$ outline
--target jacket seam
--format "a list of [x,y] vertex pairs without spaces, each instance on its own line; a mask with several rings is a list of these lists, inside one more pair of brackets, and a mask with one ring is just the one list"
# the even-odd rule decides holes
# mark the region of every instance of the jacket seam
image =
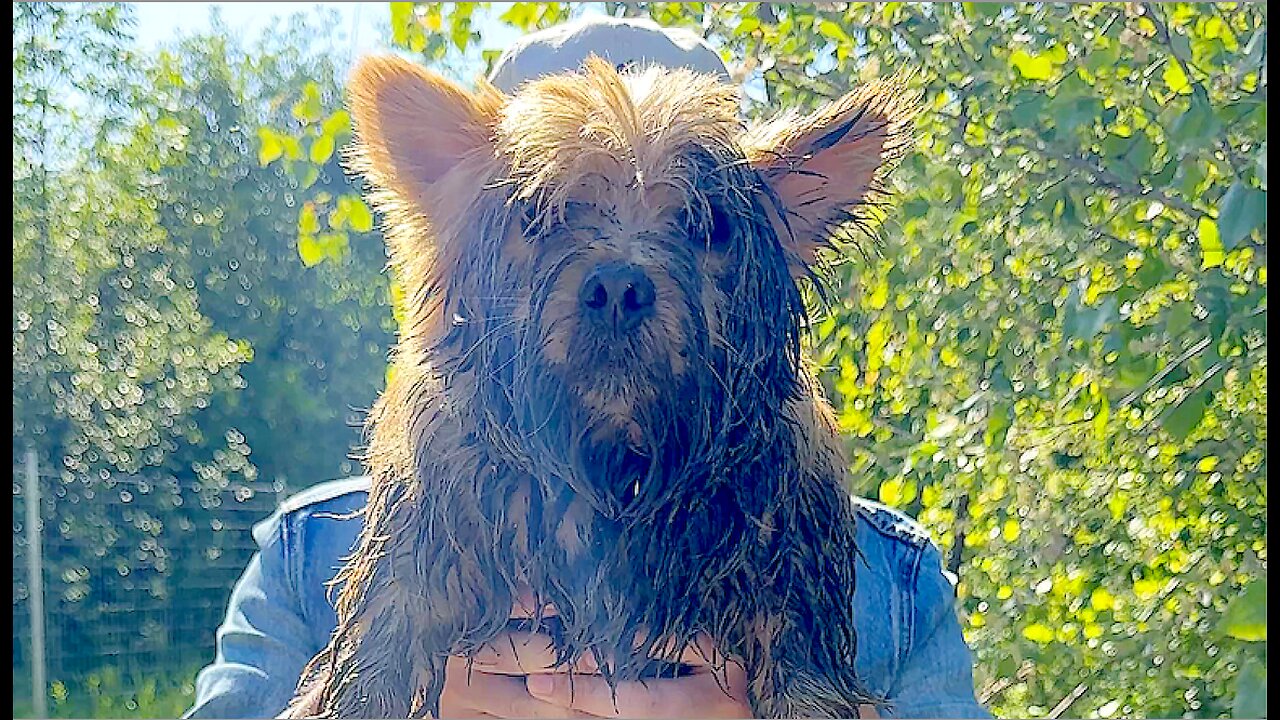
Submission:
[[863,504],[856,507],[856,514],[872,528],[876,533],[889,540],[901,543],[916,550],[922,550],[932,541],[924,529],[911,525],[914,521],[906,517],[900,517],[886,509],[870,505]]
[[915,627],[917,623],[919,600],[919,572],[924,553],[924,547],[914,547],[909,564],[910,568],[904,579],[904,584],[907,590],[907,601],[904,614],[902,647],[903,652],[896,654],[895,660],[894,677],[898,678],[915,649]]
[[306,624],[310,627],[311,623],[308,609],[299,590],[303,585],[301,562],[301,553],[294,550],[301,539],[302,531],[300,522],[295,525],[298,518],[295,512],[285,512],[282,517],[282,538],[283,546],[282,550],[285,560],[287,589],[291,598],[297,605]]

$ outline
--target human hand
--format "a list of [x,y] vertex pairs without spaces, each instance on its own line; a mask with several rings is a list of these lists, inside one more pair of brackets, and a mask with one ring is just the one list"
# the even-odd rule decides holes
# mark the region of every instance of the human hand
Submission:
[[[508,632],[481,650],[473,661],[469,680],[465,658],[450,658],[441,705],[441,718],[486,716],[507,718],[624,717],[630,718],[725,717],[748,718],[754,716],[746,698],[746,674],[741,666],[728,661],[717,673],[707,658],[713,657],[709,638],[700,638],[696,647],[687,648],[678,660],[693,670],[688,676],[616,683],[616,702],[613,688],[599,675],[593,659],[587,656],[574,665],[572,679],[566,666],[555,667],[556,657],[551,639],[545,634]],[[511,617],[532,618],[532,597],[525,591],[517,601]],[[554,607],[543,608],[543,616],[555,615]]]
[[[754,716],[746,696],[747,675],[740,664],[726,660],[718,670],[707,660],[714,656],[709,638],[700,637],[694,647],[686,648],[678,660],[693,671],[680,677],[616,683],[616,696],[589,656],[574,666],[571,682],[568,666],[555,666],[556,656],[550,636],[529,632],[506,632],[479,651],[468,666],[468,659],[454,656],[447,661],[445,683],[441,696],[440,717],[555,718],[582,717],[635,718],[724,717],[749,718]],[[319,692],[304,693],[281,717],[307,717],[315,714]],[[518,600],[511,617],[522,619],[532,617],[527,597]],[[863,717],[877,717],[870,706],[863,707]],[[555,615],[554,608],[544,608],[543,616]]]
[[[461,657],[450,657],[446,663],[445,682],[440,701],[440,719],[485,717],[508,718],[560,718],[581,716],[562,707],[534,697],[526,690],[526,673],[568,672],[568,668],[549,668],[555,661],[549,636],[527,632],[506,632],[478,652],[468,667],[468,659]],[[321,710],[322,683],[317,683],[312,687],[301,692],[277,718],[297,719],[319,717]]]
[[[561,717],[654,718],[750,718],[754,716],[746,695],[747,676],[741,665],[728,660],[718,670],[707,660],[712,656],[709,639],[699,638],[697,646],[688,648],[681,654],[679,661],[693,670],[690,674],[678,677],[619,682],[613,688],[598,674],[576,674],[571,678],[565,673],[541,673],[528,675],[524,680],[530,696],[558,708]],[[595,672],[594,662],[583,660],[582,670]],[[545,658],[529,656],[529,663],[542,662]]]
[[472,660],[469,668],[467,658],[450,656],[446,666],[445,682],[440,705],[440,719],[478,717],[515,718],[562,718],[583,716],[564,707],[533,696],[526,687],[526,677],[561,675],[568,678],[568,666],[554,667],[555,655],[550,636],[529,632],[506,632],[481,650]]

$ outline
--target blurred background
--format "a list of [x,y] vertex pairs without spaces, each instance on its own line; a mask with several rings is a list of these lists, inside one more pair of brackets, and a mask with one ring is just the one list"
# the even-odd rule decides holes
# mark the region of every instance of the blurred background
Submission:
[[195,671],[213,659],[214,634],[232,586],[255,548],[248,530],[294,491],[358,472],[359,424],[383,385],[399,300],[375,218],[340,160],[351,131],[341,92],[351,61],[368,51],[396,51],[469,83],[520,33],[585,13],[640,15],[696,30],[719,48],[744,90],[743,113],[756,118],[783,107],[812,108],[869,78],[909,69],[926,103],[916,147],[894,178],[901,191],[879,244],[835,267],[830,304],[817,310],[810,346],[846,433],[855,491],[915,516],[937,540],[958,583],[960,618],[975,656],[979,697],[998,715],[1049,717],[1266,716],[1267,452],[1266,4],[886,4],[711,3],[13,4],[13,659],[14,717],[175,717],[191,704]]

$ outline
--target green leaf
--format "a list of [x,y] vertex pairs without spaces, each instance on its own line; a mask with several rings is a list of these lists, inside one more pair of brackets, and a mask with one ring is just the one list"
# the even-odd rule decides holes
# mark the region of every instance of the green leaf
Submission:
[[345,134],[349,134],[351,130],[351,119],[349,113],[345,110],[339,110],[332,113],[322,126],[324,134],[335,137]]
[[1208,456],[1199,460],[1196,466],[1198,471],[1202,473],[1210,473],[1214,471],[1220,463],[1220,459],[1216,456]]
[[1154,156],[1156,148],[1145,132],[1138,132],[1124,158],[1125,163],[1133,170],[1135,174],[1142,175],[1149,173],[1151,161]]
[[318,164],[322,164],[328,161],[332,155],[335,147],[333,136],[329,135],[321,135],[313,140],[311,144],[309,156],[312,162]]
[[298,221],[298,230],[300,235],[314,235],[320,229],[317,213],[313,203],[308,202],[304,205],[299,214]]
[[1217,223],[1211,218],[1204,216],[1198,221],[1197,230],[1197,235],[1201,249],[1202,259],[1202,270],[1222,265],[1225,255]]
[[1043,645],[1047,644],[1053,641],[1054,637],[1054,631],[1049,627],[1040,623],[1036,623],[1023,629],[1022,633],[1024,637],[1037,643]]
[[1174,177],[1176,183],[1175,187],[1184,195],[1193,197],[1198,194],[1198,190],[1206,177],[1204,169],[1199,161],[1190,160],[1180,163]]
[[1135,595],[1141,599],[1149,599],[1155,597],[1160,591],[1161,584],[1157,579],[1145,578],[1135,581],[1133,586]]
[[408,43],[410,28],[414,21],[413,14],[414,2],[390,2],[392,40],[395,45],[403,47]]
[[500,16],[500,20],[522,30],[530,30],[536,22],[538,13],[537,3],[529,2],[517,2],[511,4],[508,10]]
[[1166,314],[1166,325],[1165,330],[1169,337],[1175,340],[1179,339],[1190,326],[1193,316],[1191,305],[1186,302],[1181,302],[1170,307]]
[[1241,595],[1232,600],[1222,618],[1221,629],[1230,637],[1250,642],[1266,641],[1267,637],[1267,581],[1265,577],[1256,579],[1249,584]]
[[1020,49],[1013,52],[1010,56],[1010,64],[1014,66],[1022,77],[1031,80],[1046,80],[1052,76],[1053,68],[1053,62],[1048,56],[1041,54],[1032,54]]
[[984,436],[984,444],[994,451],[1004,447],[1011,424],[1010,410],[1007,404],[1001,403],[993,406],[990,410],[987,426]]
[[306,172],[300,182],[300,186],[304,189],[309,189],[319,179],[320,173],[319,167],[312,165],[308,167]]
[[1002,7],[1001,3],[995,2],[964,2],[962,6],[966,16],[982,19],[999,17],[1002,11]]
[[820,23],[818,30],[820,34],[838,43],[846,44],[853,42],[842,27],[833,21],[826,20]]
[[1001,532],[1002,538],[1009,543],[1015,542],[1020,536],[1021,532],[1020,524],[1017,519],[1012,517],[1006,519],[1002,525]]
[[903,480],[896,478],[886,480],[880,484],[878,491],[879,501],[885,505],[890,506],[897,506],[903,502]]
[[1108,434],[1108,425],[1110,418],[1110,404],[1105,396],[1100,398],[1100,405],[1092,421],[1092,426],[1095,438],[1099,440],[1104,440]]
[[351,199],[346,196],[338,197],[336,209],[328,215],[327,221],[329,226],[332,230],[339,231],[343,230],[347,224]]
[[1213,107],[1205,92],[1200,86],[1196,85],[1193,89],[1188,109],[1182,113],[1173,126],[1172,137],[1183,147],[1207,146],[1220,132],[1221,124],[1216,115]]
[[1219,205],[1218,225],[1221,245],[1227,250],[1233,249],[1256,228],[1266,222],[1266,192],[1249,187],[1238,180],[1228,189]]
[[1170,91],[1177,94],[1190,94],[1192,91],[1190,82],[1182,68],[1180,63],[1174,59],[1170,58],[1162,75],[1163,80]]
[[1163,416],[1162,425],[1169,434],[1179,441],[1184,441],[1201,422],[1209,404],[1210,394],[1207,388],[1202,388],[1193,392],[1175,407]]
[[470,42],[472,36],[469,27],[465,25],[455,25],[452,30],[450,37],[453,44],[457,47],[459,51],[465,52],[467,47]]
[[317,241],[324,256],[328,258],[339,259],[345,254],[348,246],[348,239],[346,233],[340,232],[323,234],[318,237]]
[[1010,101],[1011,106],[1010,119],[1015,127],[1031,127],[1043,117],[1045,105],[1049,97],[1040,92],[1023,90],[1016,93]]
[[1241,665],[1236,683],[1236,695],[1233,702],[1231,716],[1237,718],[1265,718],[1267,714],[1267,671],[1265,663],[1255,658],[1249,658]]
[[350,205],[348,207],[348,218],[351,228],[357,232],[368,232],[372,230],[373,226],[373,217],[367,205],[358,197],[352,197]]
[[299,237],[298,248],[299,255],[304,265],[309,268],[314,266],[323,261],[325,254],[320,244],[313,235],[303,235]]
[[296,137],[283,135],[278,137],[283,144],[285,152],[285,157],[291,160],[301,160],[303,156],[300,140]]
[[296,119],[305,124],[316,122],[322,117],[322,110],[319,85],[314,82],[308,82],[303,89],[303,98],[292,107],[292,114]]
[[1148,289],[1160,284],[1169,279],[1168,266],[1158,253],[1149,250],[1143,257],[1141,266],[1134,275],[1140,289]]
[[1067,136],[1080,126],[1091,127],[1101,113],[1102,103],[1098,98],[1086,96],[1056,101],[1049,106],[1057,131],[1057,137]]
[[282,143],[279,135],[271,129],[263,127],[258,129],[258,135],[260,142],[258,158],[259,165],[264,167],[282,156],[284,152],[284,144]]

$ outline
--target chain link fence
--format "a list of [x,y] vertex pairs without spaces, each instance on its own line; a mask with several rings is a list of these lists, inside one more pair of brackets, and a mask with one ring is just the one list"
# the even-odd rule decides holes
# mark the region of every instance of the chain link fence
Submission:
[[[215,630],[221,620],[232,588],[256,549],[250,529],[275,510],[284,488],[271,483],[222,481],[162,475],[70,475],[16,457],[13,476],[13,671],[15,714],[44,715],[49,693],[56,704],[71,688],[100,687],[104,676],[126,684],[146,677],[153,688],[156,678],[189,673],[213,659]],[[34,493],[39,521],[34,529],[28,519]],[[45,692],[31,692],[39,683]]]

